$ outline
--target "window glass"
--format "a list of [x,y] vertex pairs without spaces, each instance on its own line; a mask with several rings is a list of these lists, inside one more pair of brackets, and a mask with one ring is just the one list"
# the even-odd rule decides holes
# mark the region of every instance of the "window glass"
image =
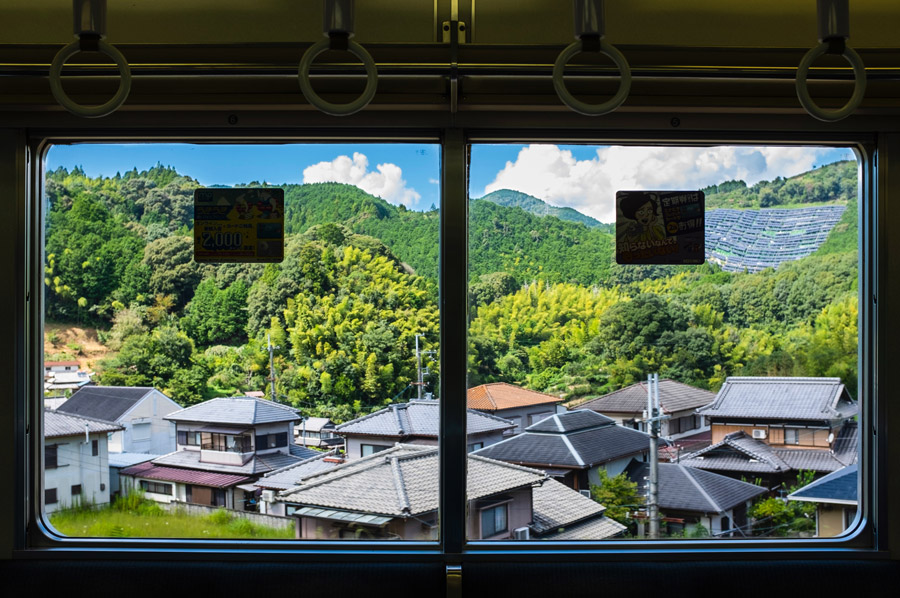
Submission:
[[[495,467],[519,467],[506,488],[492,487],[469,473],[469,494],[514,493],[509,513],[531,509],[525,524],[514,523],[500,539],[525,539],[518,527],[528,526],[528,539],[581,540],[813,537],[816,533],[816,503],[789,497],[828,475],[854,468],[858,462],[859,168],[852,150],[832,147],[671,147],[481,144],[472,146],[469,185],[469,408],[508,420],[515,427],[490,439],[474,455],[492,459]],[[705,245],[702,263],[675,265],[629,263],[635,255],[656,257],[690,227],[699,228]],[[686,216],[686,203],[661,193],[668,191],[703,192],[705,206]],[[633,206],[615,201],[620,191],[643,199]],[[480,516],[483,531],[491,518],[470,505],[470,517]],[[658,408],[648,404],[649,396],[658,396]],[[650,478],[658,479],[656,494],[651,491]],[[470,523],[469,539],[478,539]]]
[[[44,177],[44,348],[47,409],[55,410],[44,453],[45,514],[56,531],[71,536],[105,536],[314,540],[371,539],[436,540],[438,489],[439,262],[440,150],[435,144],[297,144],[273,145],[105,144],[53,145],[46,154]],[[202,251],[245,250],[251,230],[271,249],[280,247],[278,224],[283,218],[284,260],[279,263],[209,263],[195,261],[194,234],[198,233]],[[373,476],[391,487],[398,474],[417,486],[406,509],[403,495],[387,501],[358,480]],[[202,188],[216,201],[195,212],[195,193]],[[66,493],[75,485],[83,488],[83,508],[76,508]],[[314,429],[315,444],[301,439],[304,425]],[[205,218],[196,231],[194,216]],[[241,228],[241,239],[227,226]]]

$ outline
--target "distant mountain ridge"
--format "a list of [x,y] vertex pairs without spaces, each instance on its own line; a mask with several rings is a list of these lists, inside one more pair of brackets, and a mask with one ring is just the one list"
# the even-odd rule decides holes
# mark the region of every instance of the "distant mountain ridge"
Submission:
[[506,207],[518,207],[537,216],[553,216],[562,220],[580,223],[592,228],[602,228],[608,232],[611,225],[605,224],[570,207],[559,207],[553,206],[538,198],[525,193],[508,189],[501,189],[485,195],[478,199],[491,202]]

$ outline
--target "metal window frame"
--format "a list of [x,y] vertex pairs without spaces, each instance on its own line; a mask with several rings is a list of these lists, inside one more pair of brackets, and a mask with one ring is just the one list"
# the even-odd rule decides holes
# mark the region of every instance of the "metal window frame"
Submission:
[[[272,128],[242,131],[240,135],[218,128],[162,134],[156,129],[123,127],[112,132],[56,126],[16,136],[28,177],[18,199],[23,209],[19,219],[24,267],[20,279],[28,301],[19,301],[26,360],[18,406],[33,430],[40,429],[36,402],[24,399],[40,378],[40,350],[34,340],[42,325],[41,278],[43,255],[41,160],[45,149],[54,142],[171,141],[237,142],[372,141],[440,141],[441,151],[441,211],[440,304],[442,364],[441,371],[442,397],[458,397],[441,401],[441,537],[439,542],[384,543],[380,542],[263,542],[251,549],[229,541],[129,541],[58,537],[35,510],[40,484],[40,461],[19,463],[17,485],[30,491],[17,503],[17,519],[20,523],[15,548],[25,552],[82,552],[112,556],[124,546],[139,556],[173,552],[189,554],[195,547],[228,558],[241,558],[250,550],[258,559],[330,559],[337,549],[347,560],[420,559],[450,563],[503,558],[591,560],[666,558],[734,558],[751,554],[754,558],[807,558],[886,557],[887,534],[877,534],[875,523],[888,512],[886,480],[888,447],[886,434],[876,438],[875,430],[884,427],[888,414],[876,395],[878,366],[887,367],[884,330],[888,332],[886,320],[878,320],[875,304],[879,282],[889,280],[882,232],[894,221],[875,191],[888,185],[887,153],[900,155],[900,135],[850,132],[834,133],[800,131],[764,116],[751,117],[749,122],[774,123],[768,133],[757,133],[740,117],[732,128],[720,128],[723,120],[712,115],[709,132],[673,132],[651,123],[632,130],[633,116],[627,115],[618,127],[603,129],[572,128],[564,116],[560,128],[541,128],[548,115],[504,115],[490,121],[491,129],[479,115],[466,127],[436,115],[431,129],[405,131],[370,125],[349,133],[341,128],[304,131],[304,135],[275,134]],[[454,323],[467,321],[468,163],[472,143],[539,142],[698,145],[766,144],[785,145],[838,145],[854,147],[860,159],[860,290],[860,326],[860,395],[867,398],[862,417],[861,459],[867,466],[862,477],[863,505],[855,532],[840,539],[673,542],[482,543],[466,540],[465,468],[466,464],[465,403],[467,363],[467,331]],[[182,120],[176,116],[138,115],[129,120],[140,123],[161,120],[174,127]],[[33,456],[40,440],[19,428],[19,443]],[[279,115],[267,114],[263,120],[276,120]]]

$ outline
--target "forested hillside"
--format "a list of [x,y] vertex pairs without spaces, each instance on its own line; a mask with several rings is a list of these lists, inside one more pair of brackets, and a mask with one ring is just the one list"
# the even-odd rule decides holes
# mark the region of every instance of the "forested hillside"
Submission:
[[[417,212],[394,206],[351,186],[332,183],[285,186],[287,242],[284,263],[201,265],[192,261],[192,194],[197,182],[165,166],[104,178],[89,178],[78,168],[47,173],[46,311],[49,322],[93,325],[113,356],[94,364],[102,384],[155,385],[183,404],[269,387],[267,337],[274,344],[278,399],[339,421],[415,395],[410,383],[416,379],[415,334],[426,351],[439,351],[437,286],[439,211]],[[604,229],[478,199],[470,205],[470,384],[503,380],[571,398],[614,390],[654,373],[715,390],[728,375],[839,375],[853,392],[856,384],[857,302],[856,210],[852,209],[817,254],[756,274],[720,272],[716,267],[626,267],[613,264],[611,236]],[[767,190],[795,204],[810,203],[788,189],[842,189],[838,202],[856,198],[845,178],[851,164],[842,162],[795,178],[749,187],[727,182],[708,193],[713,202],[759,205]],[[425,354],[427,390],[435,390],[439,354]]]
[[559,207],[553,206],[533,196],[517,191],[506,189],[501,189],[485,195],[479,199],[507,207],[518,207],[532,214],[539,216],[554,216],[560,219],[584,224],[589,227],[599,227],[608,232],[613,232],[612,225],[602,223],[591,217],[568,207]]

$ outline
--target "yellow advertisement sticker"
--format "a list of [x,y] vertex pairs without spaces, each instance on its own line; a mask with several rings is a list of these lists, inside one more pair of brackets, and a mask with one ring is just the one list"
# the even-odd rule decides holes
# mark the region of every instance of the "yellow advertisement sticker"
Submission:
[[194,191],[194,261],[204,263],[278,263],[284,260],[284,190],[279,188],[202,188]]

